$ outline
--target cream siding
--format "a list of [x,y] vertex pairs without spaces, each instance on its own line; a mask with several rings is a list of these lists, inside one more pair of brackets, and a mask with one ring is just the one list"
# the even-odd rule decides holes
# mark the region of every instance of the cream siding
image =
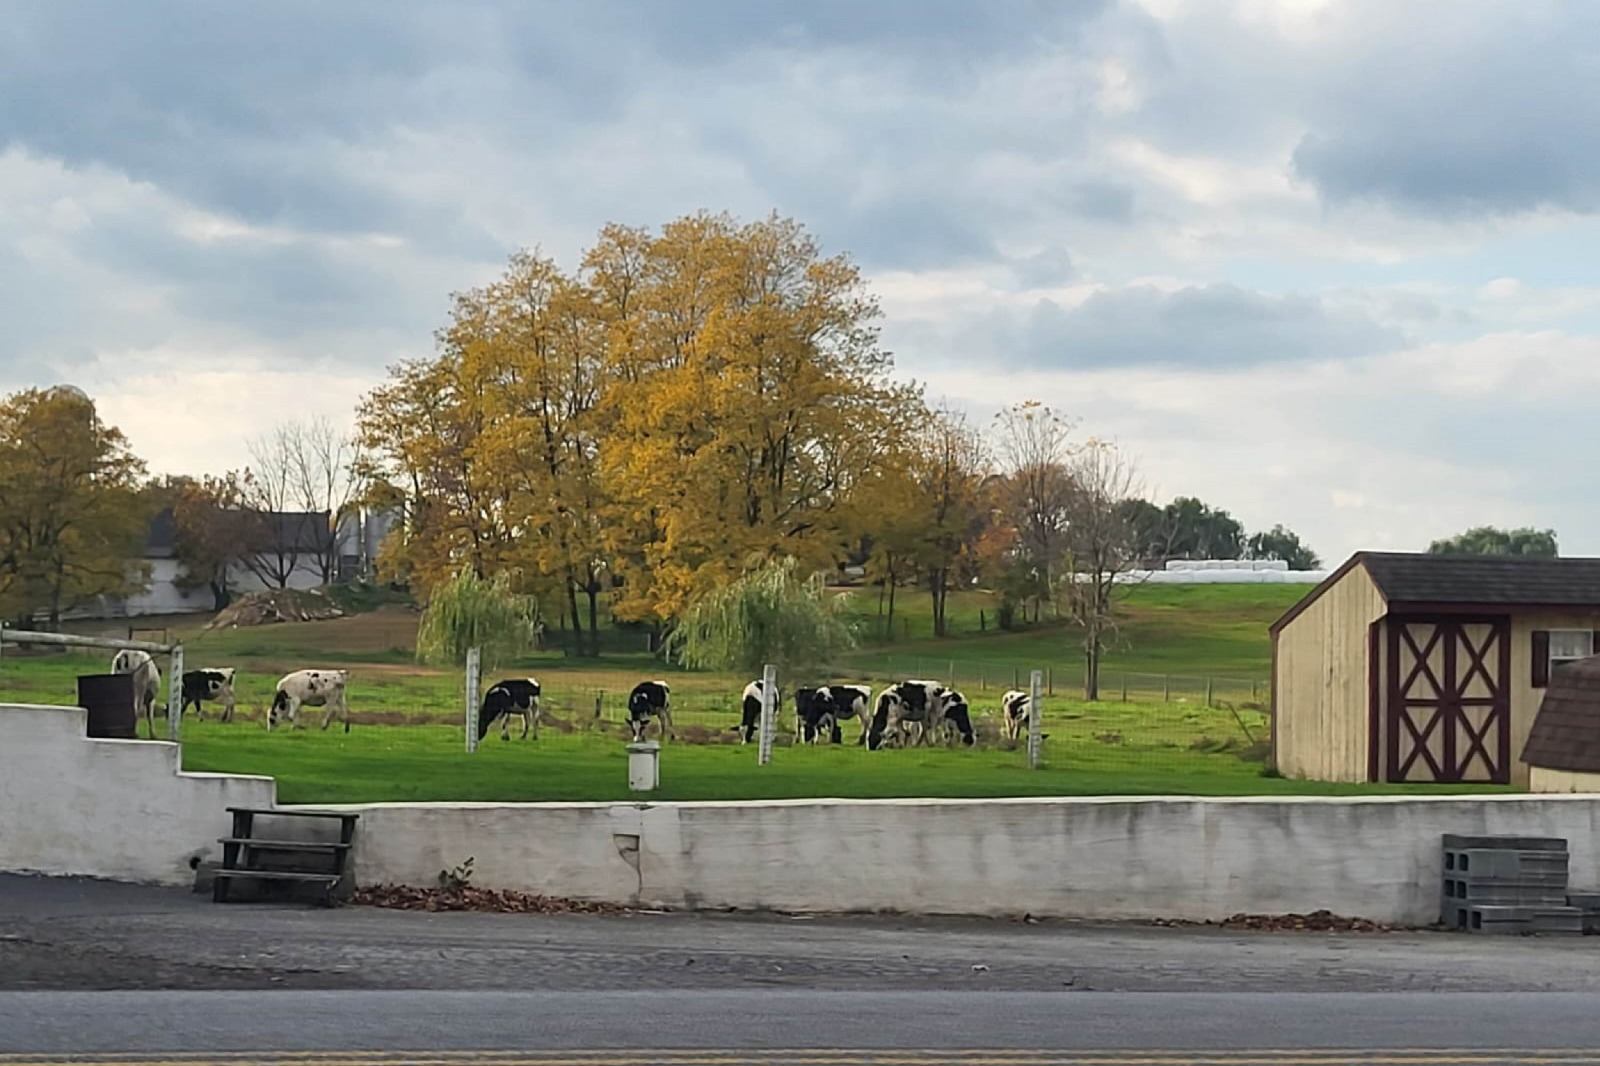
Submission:
[[[1530,780],[1529,785],[1530,791],[1538,793],[1600,793],[1600,774],[1590,773],[1575,773],[1536,767],[1532,767],[1529,776]],[[1522,769],[1527,772],[1530,769],[1523,764]]]
[[[1512,615],[1511,675],[1509,682],[1511,697],[1511,750],[1509,754],[1512,784],[1535,791],[1590,791],[1590,789],[1536,788],[1530,780],[1530,767],[1521,761],[1521,756],[1546,688],[1532,685],[1532,645],[1534,632],[1565,629],[1600,630],[1600,608],[1589,610],[1519,612]],[[1541,769],[1538,774],[1585,778],[1593,775],[1570,775],[1563,772]]]
[[1367,781],[1369,750],[1368,645],[1370,625],[1385,614],[1385,602],[1363,567],[1355,566],[1278,632],[1275,654],[1274,709],[1276,728],[1275,764],[1285,777],[1329,781]]

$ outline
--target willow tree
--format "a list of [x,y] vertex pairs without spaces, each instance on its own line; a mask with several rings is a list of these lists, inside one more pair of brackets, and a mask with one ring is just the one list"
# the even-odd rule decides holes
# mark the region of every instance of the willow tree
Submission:
[[788,557],[759,566],[738,579],[693,601],[669,639],[669,650],[688,668],[734,672],[746,677],[759,676],[765,664],[773,664],[786,685],[821,681],[833,659],[856,645],[854,629],[844,616],[845,596],[829,596],[820,573],[802,579],[796,558]]
[[416,660],[427,665],[464,666],[469,648],[478,647],[483,668],[492,669],[531,649],[539,612],[532,598],[514,592],[505,573],[485,580],[468,568],[433,589],[419,623],[416,645]]

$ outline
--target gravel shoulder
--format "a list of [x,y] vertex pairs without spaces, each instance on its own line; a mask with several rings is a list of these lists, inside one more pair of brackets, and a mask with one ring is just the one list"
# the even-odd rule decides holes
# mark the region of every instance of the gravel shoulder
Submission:
[[328,910],[276,904],[218,904],[192,892],[76,879],[0,875],[0,990],[216,989],[535,990],[802,988],[827,991],[950,990],[1065,992],[1600,991],[1600,938],[1508,938],[1425,932],[1350,933],[1237,931],[1125,924],[868,917],[801,918],[758,914],[630,914],[617,916],[416,912],[350,906]]

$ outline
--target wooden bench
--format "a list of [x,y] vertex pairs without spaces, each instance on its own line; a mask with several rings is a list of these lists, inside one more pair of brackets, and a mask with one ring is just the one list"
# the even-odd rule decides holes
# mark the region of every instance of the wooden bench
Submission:
[[[359,815],[341,812],[228,807],[233,820],[230,836],[218,838],[223,847],[222,867],[214,874],[213,899],[217,903],[227,902],[229,886],[235,880],[296,883],[319,886],[322,905],[333,906],[333,890],[343,880]],[[340,839],[336,841],[306,841],[260,838],[253,836],[256,815],[286,818],[335,819],[340,821]],[[315,866],[318,859],[328,860],[316,868],[266,869],[259,865],[263,855],[301,857]]]

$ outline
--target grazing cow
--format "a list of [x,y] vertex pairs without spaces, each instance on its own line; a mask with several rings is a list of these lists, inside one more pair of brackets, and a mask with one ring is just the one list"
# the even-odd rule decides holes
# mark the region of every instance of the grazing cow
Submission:
[[842,744],[842,731],[840,723],[853,719],[860,720],[861,730],[857,744],[866,745],[872,714],[871,691],[867,685],[833,684],[803,691],[814,694],[808,702],[813,704],[808,721],[798,693],[796,698],[798,739],[813,744],[819,736],[826,735],[829,743]]
[[181,679],[181,691],[182,701],[179,714],[185,713],[190,705],[194,706],[197,719],[203,719],[202,701],[221,701],[222,707],[221,721],[230,722],[235,711],[235,693],[234,686],[236,667],[198,669],[184,672]]
[[531,677],[505,679],[496,683],[485,692],[480,709],[477,727],[477,738],[482,741],[495,719],[500,719],[502,740],[509,741],[509,718],[515,715],[521,719],[522,729],[519,739],[527,739],[531,727],[534,741],[538,740],[538,728],[542,713],[540,700],[541,688],[537,680]]
[[161,678],[159,670],[149,653],[138,650],[124,649],[118,651],[114,657],[111,666],[112,674],[133,674],[135,716],[143,715],[148,725],[151,739],[156,737],[153,721],[153,709],[158,696]]
[[[742,695],[741,744],[747,744],[754,739],[760,723],[764,679],[758,679],[749,683],[744,689]],[[781,698],[781,685],[774,696],[774,717],[776,718]]]
[[867,743],[869,750],[878,750],[887,738],[896,746],[904,746],[915,738],[931,742],[933,737],[942,731],[946,704],[950,691],[935,681],[907,680],[884,689],[880,695],[868,730]]
[[327,729],[335,713],[339,714],[346,733],[351,730],[346,697],[348,670],[329,670],[307,669],[285,675],[277,684],[274,698],[267,715],[267,727],[269,731],[276,725],[280,714],[288,719],[291,728],[298,728],[297,715],[301,706],[326,706],[321,729]]
[[953,739],[953,735],[959,735],[964,746],[972,747],[975,743],[975,734],[970,715],[970,709],[964,694],[954,690],[946,690],[944,697],[944,714],[942,728],[947,742]]
[[1022,690],[1007,690],[1000,699],[1003,716],[1002,727],[1003,735],[1010,740],[1017,740],[1022,730],[1028,726],[1031,699],[1030,693]]
[[796,728],[796,740],[800,743],[815,743],[820,736],[833,736],[838,732],[837,721],[838,710],[835,705],[830,686],[798,688],[795,694]]
[[671,721],[670,710],[669,685],[666,681],[656,680],[642,682],[635,686],[628,699],[629,721],[634,741],[642,741],[651,717],[659,717],[661,724],[662,739],[674,733]]

